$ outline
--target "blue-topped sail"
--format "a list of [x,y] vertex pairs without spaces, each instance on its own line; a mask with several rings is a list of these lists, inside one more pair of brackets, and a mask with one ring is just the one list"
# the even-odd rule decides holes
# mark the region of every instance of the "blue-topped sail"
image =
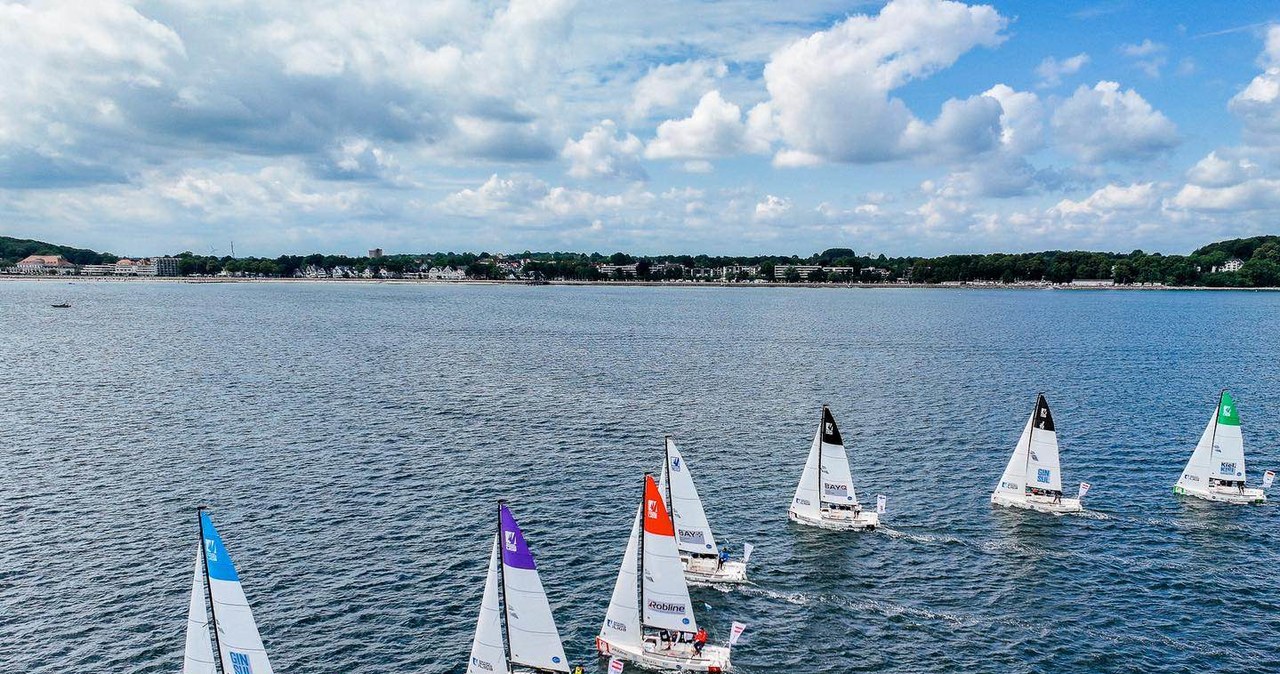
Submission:
[[203,549],[208,569],[208,578],[239,583],[239,578],[231,559],[207,511],[201,510],[200,514]]
[[272,674],[272,669],[238,575],[228,552],[207,511],[201,510],[199,516],[202,550],[205,560],[209,593],[212,599],[212,613],[222,674]]

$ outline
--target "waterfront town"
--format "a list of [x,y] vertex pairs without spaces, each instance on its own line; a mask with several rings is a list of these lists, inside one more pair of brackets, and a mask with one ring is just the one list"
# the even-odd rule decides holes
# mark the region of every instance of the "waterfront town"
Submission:
[[1280,236],[1263,236],[1212,243],[1188,255],[1070,251],[1006,254],[948,255],[930,258],[858,254],[850,248],[832,248],[807,256],[736,256],[680,255],[635,256],[618,251],[612,254],[556,252],[387,254],[379,247],[359,256],[326,254],[284,255],[274,258],[198,255],[189,252],[157,257],[127,257],[35,241],[0,237],[0,277],[94,277],[102,279],[181,278],[210,281],[238,279],[476,281],[530,283],[569,282],[649,282],[672,283],[850,285],[976,285],[1017,286],[1280,287]]

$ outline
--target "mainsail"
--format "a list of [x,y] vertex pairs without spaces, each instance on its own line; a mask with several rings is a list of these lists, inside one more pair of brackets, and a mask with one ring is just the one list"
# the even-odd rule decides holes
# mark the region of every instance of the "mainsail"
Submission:
[[1209,478],[1228,481],[1246,481],[1246,475],[1243,442],[1238,411],[1229,391],[1223,391],[1216,407],[1178,483],[1181,487],[1203,491],[1209,489]]
[[697,628],[675,538],[674,526],[655,482],[651,476],[645,475],[643,514],[641,595],[642,599],[642,621],[645,626],[685,632],[695,632]]
[[638,507],[626,549],[603,625],[599,635],[613,644],[628,645],[638,650],[642,644],[639,610],[637,599],[637,565],[641,518],[640,510]]
[[211,599],[211,608],[223,674],[272,674],[272,669],[237,573],[229,555],[207,512],[200,509],[199,515],[205,565],[205,573]]
[[204,575],[202,546],[198,546],[195,561],[194,575],[190,600],[183,669],[183,674],[215,674],[214,654],[210,634],[208,612],[204,582]]
[[503,601],[512,662],[541,670],[569,672],[562,643],[532,555],[517,522],[506,505],[501,503],[499,510],[502,560]]
[[672,519],[675,526],[679,551],[695,554],[712,555],[719,554],[717,546],[689,468],[673,440],[667,436],[666,441],[666,462],[663,475],[668,479]]
[[498,543],[495,537],[491,553],[480,613],[477,623],[466,674],[506,674],[508,670],[505,648],[503,643],[498,601],[498,578],[499,572]]

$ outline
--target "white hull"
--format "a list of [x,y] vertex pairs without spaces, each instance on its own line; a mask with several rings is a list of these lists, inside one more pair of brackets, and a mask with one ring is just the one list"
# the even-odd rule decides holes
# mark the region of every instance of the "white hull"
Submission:
[[1189,489],[1179,486],[1174,486],[1175,494],[1195,497],[1210,501],[1237,504],[1260,504],[1266,502],[1266,495],[1263,490],[1254,488],[1246,488],[1243,492],[1234,488],[1222,488],[1212,487],[1207,490],[1199,490]]
[[613,657],[649,670],[660,671],[706,672],[732,672],[729,647],[706,644],[700,657],[695,657],[693,647],[691,643],[670,644],[665,647],[653,636],[647,637],[639,651],[634,645],[615,644],[598,635],[596,643],[600,656]]
[[720,564],[717,559],[705,557],[694,557],[682,554],[681,561],[684,567],[684,575],[687,582],[706,585],[729,584],[739,584],[747,582],[746,563],[738,560],[731,560]]
[[1083,508],[1079,498],[1064,498],[1055,501],[1053,497],[1033,495],[1028,495],[1021,498],[996,492],[992,494],[991,503],[996,505],[1026,509],[1051,514],[1060,514],[1082,512]]
[[855,516],[853,511],[832,511],[824,510],[818,518],[811,517],[799,514],[794,511],[790,511],[789,516],[792,521],[798,524],[832,530],[847,531],[870,531],[875,529],[879,523],[878,513],[871,511],[862,511]]

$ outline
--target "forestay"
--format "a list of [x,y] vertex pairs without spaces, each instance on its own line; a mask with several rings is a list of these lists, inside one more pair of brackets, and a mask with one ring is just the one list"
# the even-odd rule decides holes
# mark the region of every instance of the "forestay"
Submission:
[[496,535],[491,550],[490,559],[481,608],[476,628],[466,674],[506,674],[508,670],[499,612],[498,587],[498,543]]
[[668,478],[671,512],[675,526],[679,551],[693,554],[714,555],[719,554],[717,546],[689,468],[673,440],[669,436],[666,440],[666,464],[663,471]]
[[224,674],[272,674],[272,669],[251,611],[233,563],[207,512],[200,511],[200,520],[213,618],[217,631],[217,641]]
[[692,632],[698,630],[676,544],[673,524],[656,484],[651,476],[646,474],[643,506],[642,611],[643,624],[652,628]]
[[513,663],[549,671],[569,671],[564,651],[536,565],[520,528],[507,506],[503,504],[499,506],[502,562],[503,597],[510,657]]
[[214,656],[209,628],[208,612],[204,582],[202,545],[197,548],[189,608],[183,669],[183,674],[215,674]]

